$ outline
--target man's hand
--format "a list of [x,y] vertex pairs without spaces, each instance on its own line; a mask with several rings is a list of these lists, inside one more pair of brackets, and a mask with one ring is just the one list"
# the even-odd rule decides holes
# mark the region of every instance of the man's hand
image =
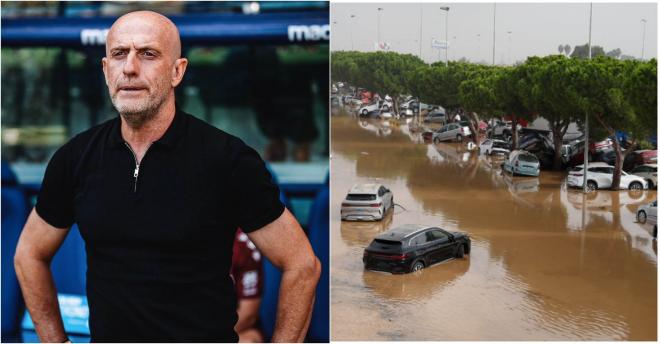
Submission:
[[21,234],[14,259],[15,268],[27,308],[29,311],[41,342],[64,342],[68,339],[65,333],[57,299],[57,294],[50,268],[50,262],[69,232],[69,229],[60,229],[52,226],[43,220],[33,208]]
[[277,316],[274,333],[272,338],[272,342],[302,342],[305,338],[311,319],[316,286],[321,275],[321,264],[316,257],[306,236],[299,224],[290,212],[286,208],[282,215],[273,222],[258,230],[248,233],[249,238],[266,257],[277,267],[282,270],[282,277],[280,287]]

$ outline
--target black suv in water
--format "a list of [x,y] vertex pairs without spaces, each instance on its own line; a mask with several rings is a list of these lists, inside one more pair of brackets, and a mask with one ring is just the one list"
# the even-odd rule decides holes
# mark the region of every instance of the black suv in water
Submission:
[[421,225],[404,225],[389,230],[378,235],[364,251],[363,260],[366,269],[396,273],[404,273],[413,272],[453,257],[460,258],[470,253],[471,241],[467,234],[458,232],[450,232],[437,227]]

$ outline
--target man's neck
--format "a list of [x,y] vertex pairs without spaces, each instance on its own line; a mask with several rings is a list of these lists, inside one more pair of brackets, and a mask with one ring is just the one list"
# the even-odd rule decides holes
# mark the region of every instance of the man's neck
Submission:
[[139,127],[133,127],[129,125],[125,119],[121,116],[121,134],[123,138],[130,146],[136,156],[137,160],[140,162],[151,144],[161,138],[168,129],[174,118],[176,110],[173,99],[172,101],[167,101],[153,117],[140,125]]

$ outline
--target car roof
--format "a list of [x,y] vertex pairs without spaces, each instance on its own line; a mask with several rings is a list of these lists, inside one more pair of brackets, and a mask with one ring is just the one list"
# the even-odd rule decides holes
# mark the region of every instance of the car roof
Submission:
[[409,236],[414,234],[422,230],[433,227],[432,226],[415,224],[406,224],[388,230],[376,236],[376,239],[391,240],[397,241],[398,240],[402,240]]
[[[615,167],[604,162],[592,162],[588,163],[589,168],[590,167]],[[581,164],[574,167],[579,167],[584,168],[584,164]]]
[[370,183],[367,183],[363,184],[355,184],[349,191],[349,193],[376,193],[381,185],[382,184]]

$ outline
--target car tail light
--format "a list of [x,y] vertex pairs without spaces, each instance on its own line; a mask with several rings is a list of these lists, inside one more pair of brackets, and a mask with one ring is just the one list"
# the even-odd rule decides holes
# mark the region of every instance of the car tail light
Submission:
[[382,203],[377,203],[373,204],[370,204],[370,207],[381,207],[382,205]]

